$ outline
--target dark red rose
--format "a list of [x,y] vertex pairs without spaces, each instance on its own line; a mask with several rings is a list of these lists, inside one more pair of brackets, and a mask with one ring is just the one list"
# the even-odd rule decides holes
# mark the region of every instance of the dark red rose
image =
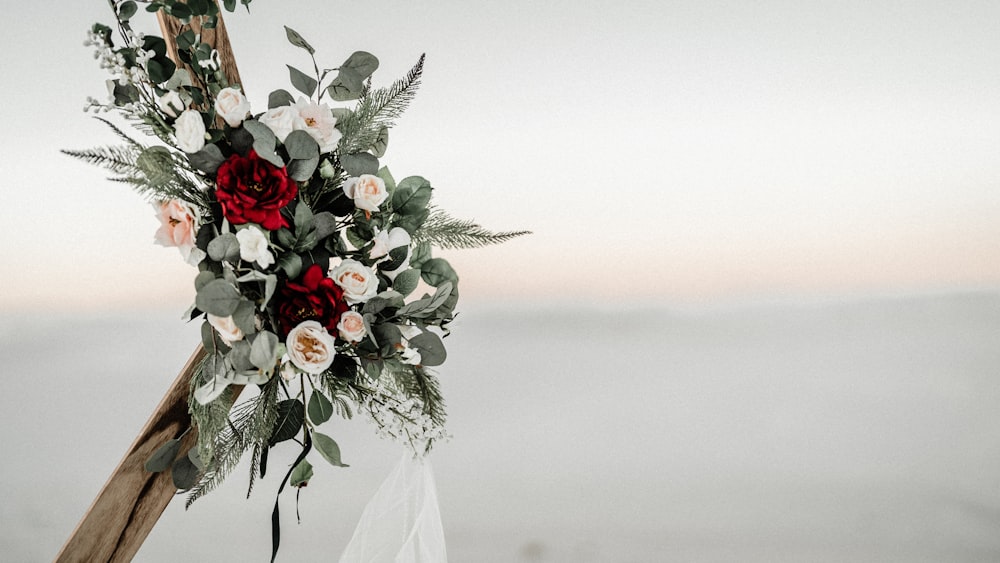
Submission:
[[324,275],[321,266],[314,264],[307,269],[298,282],[288,281],[279,289],[274,297],[276,304],[276,317],[280,332],[284,336],[303,321],[314,320],[320,323],[332,334],[336,334],[336,327],[342,314],[348,310],[348,305],[343,297],[343,290],[330,278]]
[[235,154],[222,163],[217,172],[216,185],[216,196],[222,208],[223,216],[233,224],[256,223],[268,230],[275,230],[289,225],[280,212],[297,194],[297,184],[287,176],[286,170],[275,166],[258,156],[256,152],[251,150],[246,157]]

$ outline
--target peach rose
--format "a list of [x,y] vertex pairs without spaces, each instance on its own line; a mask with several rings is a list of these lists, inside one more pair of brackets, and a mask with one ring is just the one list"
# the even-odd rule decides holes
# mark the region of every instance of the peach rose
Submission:
[[188,264],[197,265],[206,255],[195,243],[199,219],[197,211],[187,203],[177,200],[172,200],[153,204],[161,225],[155,235],[155,243],[165,247],[177,247]]

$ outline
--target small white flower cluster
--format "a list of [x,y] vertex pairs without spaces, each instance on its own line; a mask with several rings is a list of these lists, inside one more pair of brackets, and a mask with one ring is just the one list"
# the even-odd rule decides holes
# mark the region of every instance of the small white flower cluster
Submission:
[[372,420],[377,428],[376,433],[380,438],[393,440],[409,445],[418,456],[425,452],[427,444],[431,441],[437,442],[450,440],[451,436],[442,425],[435,423],[423,410],[423,402],[391,388],[378,381],[375,386],[374,392],[365,402],[362,409]]
[[[90,29],[84,42],[84,46],[92,46],[96,48],[93,54],[94,59],[99,61],[99,67],[107,70],[114,80],[118,80],[124,83],[139,85],[148,80],[146,66],[148,62],[155,54],[151,51],[145,51],[138,46],[144,41],[145,35],[141,32],[135,32],[131,30],[125,32],[126,45],[135,46],[137,67],[126,68],[126,58],[120,53],[116,53],[102,34]],[[105,104],[92,97],[88,97],[84,111],[105,112],[115,109],[125,109],[127,113],[131,108],[119,108],[115,106],[113,94],[109,94],[109,101]]]

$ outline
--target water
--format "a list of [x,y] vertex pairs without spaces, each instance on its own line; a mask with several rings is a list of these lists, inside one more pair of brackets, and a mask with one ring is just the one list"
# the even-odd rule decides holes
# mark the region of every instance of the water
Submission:
[[[1000,294],[976,294],[701,310],[553,309],[516,311],[465,307],[452,337],[442,376],[454,440],[439,447],[433,456],[450,556],[453,562],[844,561],[997,561],[1000,549]],[[51,560],[197,342],[197,328],[176,321],[177,312],[96,316],[3,318],[0,323],[7,390],[0,398],[4,460],[0,466],[0,541],[10,562]],[[331,561],[347,542],[363,506],[398,458],[396,446],[375,440],[371,426],[359,421],[329,423],[323,429],[338,438],[348,470],[317,464],[315,478],[301,495],[302,524],[295,524],[293,495],[284,495],[282,561]],[[266,561],[270,548],[269,521],[280,467],[296,455],[290,447],[271,456],[272,472],[246,501],[246,474],[239,468],[225,486],[184,511],[182,501],[171,504],[135,560],[140,561]]]

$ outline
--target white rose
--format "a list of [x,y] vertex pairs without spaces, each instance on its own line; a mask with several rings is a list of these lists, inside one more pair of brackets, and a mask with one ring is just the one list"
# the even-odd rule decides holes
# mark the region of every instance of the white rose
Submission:
[[184,110],[186,106],[178,93],[174,91],[171,91],[157,99],[157,106],[162,112],[170,117],[175,118]]
[[354,311],[348,311],[343,313],[337,326],[338,331],[341,338],[349,342],[360,342],[367,334],[364,324],[363,315]]
[[275,135],[282,143],[291,132],[292,130],[305,128],[305,123],[294,108],[287,106],[280,106],[269,110],[260,117],[259,121],[267,126]]
[[293,106],[301,118],[303,127],[295,127],[309,133],[318,144],[321,152],[332,152],[337,146],[341,137],[340,131],[336,129],[337,119],[333,116],[329,107],[325,104],[317,104],[300,97]]
[[244,335],[239,327],[235,323],[232,316],[223,317],[219,317],[211,314],[207,314],[207,318],[210,325],[214,328],[225,343],[230,344],[233,342],[242,340]]
[[326,329],[316,321],[311,320],[302,322],[290,331],[286,339],[286,345],[289,358],[294,365],[305,372],[313,374],[320,374],[331,366],[335,356],[334,337],[328,333]]
[[344,259],[331,273],[331,277],[337,285],[343,289],[347,302],[352,304],[366,301],[377,294],[378,286],[378,281],[373,271],[359,262],[352,259]]
[[420,353],[416,350],[408,347],[404,347],[400,352],[400,356],[402,363],[412,365],[420,365],[422,359]]
[[382,204],[388,196],[388,193],[383,180],[375,175],[364,174],[359,177],[348,178],[343,185],[343,190],[347,196],[354,200],[356,207],[366,211],[372,212],[380,210],[378,206]]
[[195,153],[201,150],[205,145],[205,136],[206,130],[200,113],[195,110],[185,110],[180,115],[175,122],[175,134],[179,148],[187,153]]
[[274,262],[274,256],[269,250],[269,242],[266,234],[255,226],[251,225],[246,228],[240,229],[236,234],[240,247],[240,258],[251,263],[255,261],[263,268],[271,266]]
[[412,255],[412,251],[409,247],[411,240],[409,233],[404,229],[399,227],[395,227],[389,231],[382,231],[378,233],[373,241],[373,246],[370,252],[369,257],[373,259],[386,256],[394,249],[403,247],[407,248],[406,258],[401,265],[391,270],[380,268],[382,272],[393,281],[398,274],[409,267],[409,262]]
[[216,98],[215,107],[217,114],[224,119],[227,124],[232,127],[239,127],[250,110],[250,105],[248,101],[240,91],[233,88],[228,87],[221,90]]

